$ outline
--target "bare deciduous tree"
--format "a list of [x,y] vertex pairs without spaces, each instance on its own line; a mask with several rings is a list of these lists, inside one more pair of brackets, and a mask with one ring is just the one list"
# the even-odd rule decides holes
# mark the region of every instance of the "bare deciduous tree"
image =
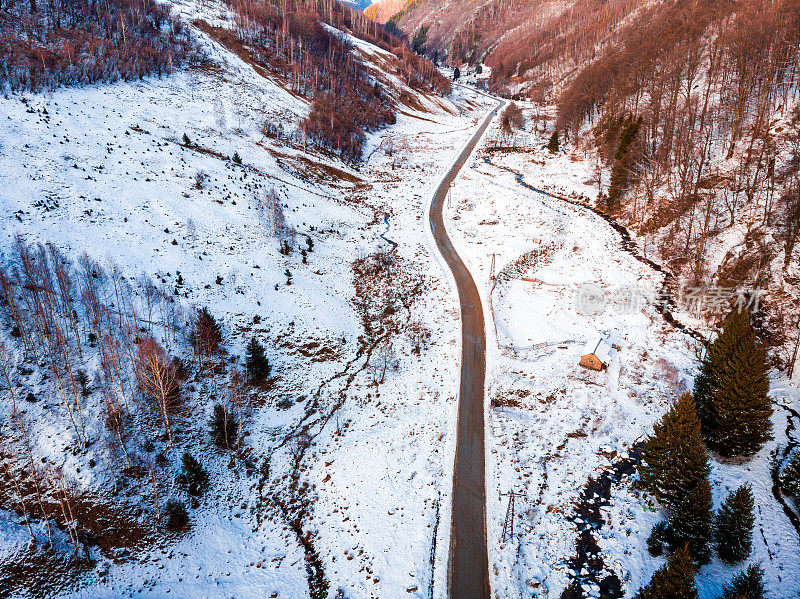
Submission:
[[168,446],[171,447],[173,441],[172,430],[172,418],[180,406],[180,385],[177,374],[177,369],[161,346],[151,337],[145,337],[140,340],[138,348],[136,367],[136,373],[139,389],[143,396],[154,403],[159,411],[168,440]]

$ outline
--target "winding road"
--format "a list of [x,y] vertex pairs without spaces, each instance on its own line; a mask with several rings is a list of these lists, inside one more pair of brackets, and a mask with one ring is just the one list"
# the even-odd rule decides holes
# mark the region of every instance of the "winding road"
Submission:
[[478,289],[469,271],[457,253],[446,231],[443,220],[443,207],[449,187],[473,151],[492,119],[504,103],[500,102],[488,115],[443,179],[436,191],[431,204],[429,217],[433,235],[439,251],[451,270],[458,290],[462,327],[462,353],[457,435],[454,471],[448,577],[449,598],[454,599],[488,599],[490,595],[486,523],[485,446],[484,413],[484,386],[486,366],[485,354],[486,344],[484,317]]

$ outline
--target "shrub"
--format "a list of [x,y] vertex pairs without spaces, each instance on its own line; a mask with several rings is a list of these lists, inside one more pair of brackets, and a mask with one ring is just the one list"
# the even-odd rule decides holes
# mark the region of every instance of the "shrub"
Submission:
[[201,495],[208,484],[208,476],[200,463],[192,456],[187,452],[183,452],[182,461],[186,483],[187,490],[190,495],[196,496]]
[[183,503],[176,499],[171,499],[167,501],[164,510],[164,517],[166,520],[166,525],[169,530],[176,531],[184,529],[188,525],[189,519],[187,511]]
[[796,451],[792,456],[786,466],[780,474],[779,479],[780,485],[783,492],[791,496],[796,502],[800,502],[800,451]]

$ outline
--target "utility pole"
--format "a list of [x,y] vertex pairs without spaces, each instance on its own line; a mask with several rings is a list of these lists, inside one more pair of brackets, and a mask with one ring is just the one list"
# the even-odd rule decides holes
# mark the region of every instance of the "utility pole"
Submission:
[[513,538],[514,532],[515,502],[516,497],[523,497],[525,494],[511,491],[506,493],[500,493],[501,497],[505,496],[509,498],[509,501],[504,522],[502,536],[502,543],[509,539]]

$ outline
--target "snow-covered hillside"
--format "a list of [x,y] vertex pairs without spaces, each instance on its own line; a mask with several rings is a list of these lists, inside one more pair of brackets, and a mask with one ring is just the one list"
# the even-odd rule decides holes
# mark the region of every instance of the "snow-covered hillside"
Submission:
[[343,3],[359,11],[363,11],[373,4],[372,0],[339,0]]
[[[614,596],[633,597],[665,560],[649,555],[645,541],[663,514],[652,500],[633,489],[635,446],[652,432],[652,425],[681,393],[691,389],[702,350],[699,341],[667,324],[656,306],[663,275],[641,260],[642,255],[599,215],[544,192],[576,199],[590,196],[594,164],[578,152],[553,154],[545,149],[548,135],[530,132],[539,107],[525,103],[526,124],[516,140],[522,150],[479,151],[453,187],[446,217],[456,248],[465,259],[482,294],[487,321],[487,480],[489,553],[494,592],[501,597],[530,596],[555,599],[576,580],[585,597]],[[753,552],[747,563],[761,563],[769,596],[794,597],[800,593],[800,538],[775,497],[771,475],[772,451],[798,441],[789,409],[800,409],[797,375],[792,383],[776,371],[772,380],[774,438],[752,460],[728,461],[712,460],[711,484],[716,509],[731,490],[749,481],[753,486],[757,508]],[[716,599],[740,567],[726,566],[716,559],[699,569],[696,579],[702,599]],[[614,345],[607,371],[594,372],[577,365],[585,343],[598,337]],[[510,492],[516,492],[513,535],[505,526]],[[495,123],[486,146],[502,146],[503,134]],[[680,311],[677,318],[711,334],[689,314]],[[610,594],[614,575],[620,582],[623,595]]]
[[[245,345],[254,334],[264,341],[273,370],[270,388],[252,393],[236,457],[212,444],[207,431],[213,405],[226,395],[214,376],[184,383],[182,411],[175,420],[175,446],[168,448],[156,430],[136,429],[127,451],[158,462],[149,475],[120,475],[106,447],[101,393],[90,381],[85,407],[88,448],[78,448],[46,367],[25,363],[20,350],[12,354],[14,381],[40,399],[34,403],[18,401],[20,419],[28,425],[34,458],[69,485],[78,528],[102,512],[99,537],[86,543],[92,561],[72,557],[68,532],[55,532],[55,552],[45,549],[46,524],[33,518],[34,545],[11,501],[1,513],[0,580],[13,596],[147,597],[308,597],[308,539],[333,597],[340,588],[346,597],[427,597],[435,576],[441,585],[445,572],[433,572],[433,544],[447,547],[447,526],[437,527],[446,510],[457,375],[457,306],[432,255],[423,224],[426,205],[439,178],[491,103],[462,89],[446,100],[407,89],[397,124],[369,137],[363,163],[357,168],[296,143],[265,136],[265,122],[291,131],[308,112],[308,103],[195,28],[206,62],[164,78],[9,95],[0,100],[0,186],[4,260],[12,261],[16,235],[29,244],[52,243],[74,262],[85,252],[103,266],[116,265],[144,306],[148,279],[174,298],[185,312],[206,306],[221,324],[229,364],[241,363]],[[383,284],[408,304],[402,318],[414,331],[374,350],[362,343],[370,309],[358,300],[380,297]],[[210,474],[209,489],[196,502],[177,484],[183,450],[190,451]],[[181,1],[175,7],[186,20],[202,19],[214,27],[228,27],[229,15],[222,4]],[[190,530],[179,534],[165,532],[156,515],[170,497],[189,503]],[[365,290],[358,275],[375,255],[393,265],[386,279]],[[358,40],[358,55],[380,70],[393,56]],[[293,251],[285,256],[275,233],[276,211],[283,214],[282,230],[294,232]],[[0,408],[5,443],[17,448],[9,401]],[[191,362],[190,347],[180,335],[169,351]],[[91,378],[97,364],[88,349],[83,364]],[[16,346],[3,322],[4,345]],[[290,505],[301,489],[303,506]]]

